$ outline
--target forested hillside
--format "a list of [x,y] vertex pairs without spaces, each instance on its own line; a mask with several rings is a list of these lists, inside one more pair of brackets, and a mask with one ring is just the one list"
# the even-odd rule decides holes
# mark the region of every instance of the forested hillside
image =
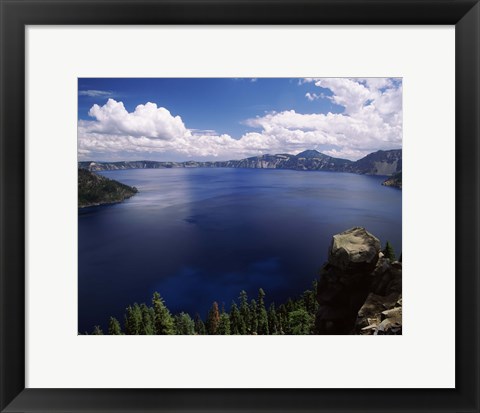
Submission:
[[91,206],[114,203],[120,202],[136,194],[139,191],[135,188],[107,178],[91,172],[85,169],[78,169],[78,207],[81,208]]

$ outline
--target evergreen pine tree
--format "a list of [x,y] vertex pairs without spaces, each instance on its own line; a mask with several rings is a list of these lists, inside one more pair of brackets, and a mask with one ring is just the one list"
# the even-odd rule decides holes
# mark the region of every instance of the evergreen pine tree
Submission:
[[252,298],[250,305],[250,324],[249,331],[250,329],[250,334],[257,334],[258,322],[257,309],[257,305],[256,301]]
[[153,296],[152,301],[154,312],[155,317],[154,322],[155,330],[155,334],[160,335],[170,335],[175,334],[174,323],[173,317],[168,309],[165,304],[163,299],[158,292],[155,292]]
[[289,313],[295,310],[295,305],[292,299],[290,298],[289,297],[285,306],[288,313]]
[[281,304],[278,309],[277,313],[277,317],[279,322],[280,329],[279,334],[289,334],[288,313],[287,309],[285,305],[286,304]]
[[312,315],[315,316],[318,306],[318,304],[316,298],[316,283],[314,282],[312,290],[307,290],[303,293],[303,297],[304,307],[307,312]]
[[230,335],[230,321],[228,313],[227,314],[222,306],[222,311],[220,315],[218,327],[217,332],[218,335]]
[[155,333],[155,316],[152,308],[150,308],[144,303],[140,304],[140,308],[142,315],[142,323],[141,330],[140,334],[145,335],[154,335]]
[[214,302],[209,312],[207,319],[207,331],[209,335],[213,335],[217,334],[218,327],[220,319],[220,315],[219,311],[218,304],[217,302]]
[[108,329],[108,334],[111,335],[121,335],[122,333],[120,323],[115,317],[110,317]]
[[104,334],[100,326],[96,325],[93,330],[92,335],[102,335]]
[[394,250],[392,246],[389,242],[390,241],[386,241],[385,249],[383,251],[384,256],[390,260],[392,263],[396,259]]
[[269,332],[271,335],[275,335],[279,333],[278,319],[277,316],[276,311],[275,304],[272,302],[269,308],[268,313],[268,320]]
[[128,306],[126,310],[125,319],[125,333],[128,335],[137,335],[141,334],[142,328],[142,313],[140,307],[136,302],[133,306]]
[[246,331],[246,327],[244,323],[239,310],[234,300],[232,303],[230,313],[230,334],[234,335],[238,335],[242,334],[242,331]]
[[288,317],[289,327],[290,334],[297,335],[305,335],[312,334],[314,326],[314,318],[304,309],[297,309],[290,313]]
[[243,290],[242,290],[239,297],[240,303],[240,314],[241,318],[240,329],[240,333],[241,335],[245,335],[250,333],[250,310],[248,302],[248,298],[247,293]]
[[200,317],[198,313],[195,316],[194,322],[194,326],[195,332],[197,335],[204,335],[206,334],[206,330],[205,325]]
[[268,321],[268,317],[264,301],[265,294],[264,290],[260,287],[258,294],[257,317],[258,320],[257,333],[261,335],[269,335]]
[[175,326],[176,334],[179,335],[191,335],[195,334],[195,324],[193,320],[191,318],[189,314],[182,312],[181,313],[175,316]]

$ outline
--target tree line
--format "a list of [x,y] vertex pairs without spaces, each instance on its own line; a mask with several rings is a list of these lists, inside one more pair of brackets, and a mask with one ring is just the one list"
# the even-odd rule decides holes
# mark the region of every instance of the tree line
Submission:
[[267,308],[265,302],[265,291],[260,287],[257,297],[250,299],[244,289],[239,293],[238,302],[232,301],[229,311],[225,311],[225,305],[219,306],[218,301],[213,303],[204,321],[198,313],[192,318],[186,311],[175,314],[171,313],[161,295],[157,291],[153,294],[151,305],[134,303],[126,308],[122,324],[116,317],[109,317],[108,329],[105,333],[100,326],[95,326],[91,334],[96,335],[106,334],[111,335],[304,335],[313,334],[315,316],[318,306],[316,299],[316,290],[317,282],[314,281],[311,289],[305,291],[301,296],[294,300],[290,299],[277,307],[273,301]]

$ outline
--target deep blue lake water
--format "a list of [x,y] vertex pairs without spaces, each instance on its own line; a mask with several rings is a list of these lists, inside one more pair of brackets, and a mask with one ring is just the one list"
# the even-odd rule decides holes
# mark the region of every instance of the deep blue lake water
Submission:
[[327,251],[333,235],[354,226],[363,226],[379,238],[384,246],[386,239],[391,242],[398,256],[402,249],[402,191],[380,185],[384,178],[343,173],[257,169],[179,169],[146,169],[103,172],[105,176],[138,188],[140,193],[117,205],[88,208],[79,212],[79,332],[91,331],[96,323],[106,329],[109,316],[113,315],[123,322],[123,312],[129,304],[145,302],[149,304],[154,291],[159,291],[172,313],[187,311],[192,317],[198,312],[204,320],[213,301],[225,304],[227,310],[243,288],[252,299],[260,287],[265,290],[267,304],[273,300],[279,304],[309,288],[327,257]]

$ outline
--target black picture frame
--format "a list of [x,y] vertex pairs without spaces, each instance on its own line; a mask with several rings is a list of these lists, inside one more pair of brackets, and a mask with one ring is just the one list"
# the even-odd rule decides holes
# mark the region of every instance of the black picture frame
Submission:
[[[479,283],[479,166],[480,6],[478,0],[256,0],[233,1],[205,0],[98,0],[0,0],[1,25],[0,200],[1,225],[0,270],[1,317],[0,366],[0,412],[61,412],[141,411],[224,412],[405,412],[479,412],[479,319],[478,315]],[[455,25],[456,113],[455,171],[456,193],[456,315],[456,389],[41,389],[25,388],[25,89],[25,25],[60,25],[231,24],[367,25]]]

